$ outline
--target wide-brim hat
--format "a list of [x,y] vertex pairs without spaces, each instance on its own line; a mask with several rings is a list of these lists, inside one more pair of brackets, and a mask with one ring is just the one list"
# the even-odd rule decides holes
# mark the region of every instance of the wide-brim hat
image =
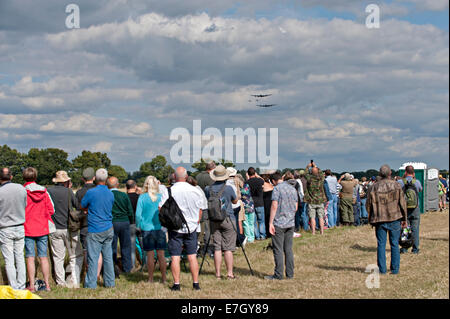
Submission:
[[237,170],[235,168],[231,167],[227,167],[226,169],[229,173],[229,176],[232,177],[236,176],[237,174]]
[[222,165],[220,165],[210,172],[210,176],[212,180],[217,181],[224,181],[228,179],[229,177],[229,171]]
[[51,180],[55,183],[63,183],[68,181],[72,179],[68,176],[68,175],[66,171],[57,171],[55,175],[56,177]]

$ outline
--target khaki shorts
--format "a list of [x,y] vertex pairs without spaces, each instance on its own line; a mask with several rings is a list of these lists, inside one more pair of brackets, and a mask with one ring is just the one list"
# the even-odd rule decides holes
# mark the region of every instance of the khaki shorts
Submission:
[[439,195],[439,198],[440,202],[445,204],[446,202],[446,194],[441,194],[443,195]]
[[310,219],[315,219],[317,214],[318,218],[324,218],[325,213],[324,206],[323,204],[308,204],[308,214]]
[[215,252],[216,251],[236,251],[236,235],[237,237],[236,228],[236,222],[234,216],[232,217],[227,217],[224,221],[220,222],[216,222],[212,221],[210,222],[211,232],[212,239]]

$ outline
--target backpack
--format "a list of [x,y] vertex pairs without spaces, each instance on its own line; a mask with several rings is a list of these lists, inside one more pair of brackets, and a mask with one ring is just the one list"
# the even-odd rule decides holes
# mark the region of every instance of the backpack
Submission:
[[416,179],[411,179],[413,180],[409,181],[405,178],[403,178],[404,187],[403,188],[408,209],[414,209],[418,207],[418,193],[417,189],[415,185]]
[[169,230],[174,231],[181,229],[185,224],[190,234],[190,231],[184,216],[181,210],[175,200],[172,196],[170,187],[168,190],[169,197],[161,208],[159,214],[159,218],[161,225]]
[[214,192],[211,187],[209,187],[209,191],[210,195],[208,199],[208,212],[209,220],[212,221],[217,222],[221,222],[225,220],[227,216],[228,215],[226,210],[222,209],[222,205],[221,198],[226,186],[226,182],[224,184],[219,192]]

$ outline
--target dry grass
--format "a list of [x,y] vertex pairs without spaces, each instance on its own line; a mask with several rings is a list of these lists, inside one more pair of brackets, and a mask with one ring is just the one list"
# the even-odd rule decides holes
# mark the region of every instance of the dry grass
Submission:
[[[146,284],[147,274],[138,272],[125,276],[116,281],[116,288],[111,289],[99,288],[95,290],[58,288],[54,287],[52,292],[39,294],[44,298],[157,298],[162,299],[185,298],[214,298],[225,299],[248,298],[339,298],[391,299],[396,298],[449,298],[449,218],[448,210],[444,212],[430,212],[422,216],[420,233],[421,239],[420,255],[406,254],[401,256],[400,275],[387,275],[381,276],[379,289],[368,289],[365,284],[366,276],[365,269],[370,264],[376,264],[376,241],[374,231],[368,226],[353,228],[340,228],[326,231],[323,236],[317,235],[313,237],[310,233],[303,233],[303,237],[294,239],[295,268],[295,279],[288,281],[265,281],[262,276],[273,273],[273,251],[263,249],[269,241],[260,242],[247,245],[246,250],[256,276],[250,276],[247,264],[241,250],[235,254],[235,272],[238,277],[235,281],[217,280],[214,275],[213,261],[208,258],[209,264],[205,262],[200,281],[202,291],[193,291],[190,273],[182,271],[181,279],[182,291],[172,293],[168,288],[172,278],[169,272],[169,284],[163,285],[158,283]],[[389,267],[390,253],[387,247],[387,258]],[[156,280],[160,280],[160,274],[156,271]]]

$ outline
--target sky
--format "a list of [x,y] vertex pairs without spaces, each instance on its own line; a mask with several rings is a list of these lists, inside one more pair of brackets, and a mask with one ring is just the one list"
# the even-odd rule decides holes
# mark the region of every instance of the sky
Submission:
[[[0,0],[0,145],[6,144],[25,153],[32,147],[42,148],[55,147],[65,149],[71,159],[85,150],[106,152],[113,162],[131,172],[138,170],[141,164],[160,154],[165,156],[174,167],[170,154],[176,142],[169,137],[175,128],[184,128],[193,133],[193,120],[201,120],[202,129],[215,128],[224,135],[226,128],[278,129],[278,168],[304,168],[312,158],[322,168],[340,172],[377,168],[386,163],[396,170],[407,161],[425,162],[430,167],[449,168],[449,0],[393,0],[389,1],[341,0],[216,0],[165,1],[147,0],[75,0],[68,2],[57,0]],[[67,29],[65,7],[71,3],[77,4],[80,10],[80,29]],[[366,5],[376,3],[380,9],[380,28],[366,28]],[[247,158],[237,168],[265,166],[261,161],[252,162]],[[251,94],[273,94],[256,102]],[[277,105],[270,108],[259,108],[258,103]],[[207,146],[209,137],[205,136],[201,146]],[[224,141],[216,139],[211,145]]]

